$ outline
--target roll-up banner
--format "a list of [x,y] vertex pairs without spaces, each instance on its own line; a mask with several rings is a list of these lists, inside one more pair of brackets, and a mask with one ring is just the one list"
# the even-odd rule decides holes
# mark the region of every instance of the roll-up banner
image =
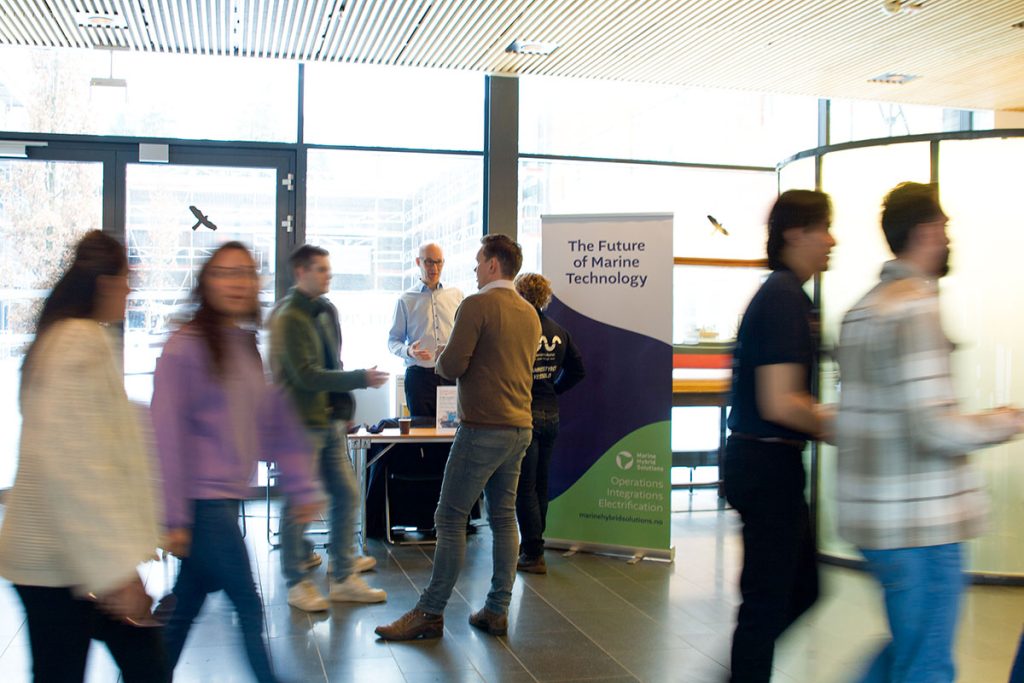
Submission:
[[554,296],[546,314],[567,329],[583,357],[587,376],[578,386],[560,397],[560,428],[550,466],[549,503],[545,536],[547,546],[589,551],[630,554],[639,557],[673,559],[670,534],[671,468],[670,422],[672,402],[672,347],[673,237],[672,214],[542,216],[542,272],[551,281]]

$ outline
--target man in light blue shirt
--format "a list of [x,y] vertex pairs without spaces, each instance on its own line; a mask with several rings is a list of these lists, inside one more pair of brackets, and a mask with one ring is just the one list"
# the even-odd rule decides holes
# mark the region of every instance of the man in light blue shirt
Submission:
[[437,243],[426,243],[420,247],[416,262],[421,274],[421,281],[402,294],[397,302],[388,342],[391,352],[406,362],[405,393],[410,415],[436,417],[436,390],[439,385],[454,385],[453,381],[445,380],[435,373],[435,361],[450,336],[456,311],[463,298],[462,292],[455,288],[441,286],[440,279],[444,264],[443,250]]

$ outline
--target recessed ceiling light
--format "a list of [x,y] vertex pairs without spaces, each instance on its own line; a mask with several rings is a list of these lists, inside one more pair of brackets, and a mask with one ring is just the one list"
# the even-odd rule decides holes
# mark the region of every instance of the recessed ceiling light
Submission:
[[912,0],[883,0],[882,5],[882,11],[889,15],[908,14],[915,13],[923,9],[925,3]]
[[907,83],[920,77],[919,76],[906,74],[894,73],[888,72],[890,73],[884,73],[867,80],[872,83],[895,84],[899,85]]
[[73,14],[76,24],[82,28],[127,28],[127,21],[124,15],[114,12],[95,12],[75,11]]
[[506,48],[506,52],[512,52],[520,54],[533,55],[549,55],[560,46],[557,43],[528,40],[516,40]]
[[127,88],[127,80],[122,78],[95,77],[90,78],[90,86],[97,87]]

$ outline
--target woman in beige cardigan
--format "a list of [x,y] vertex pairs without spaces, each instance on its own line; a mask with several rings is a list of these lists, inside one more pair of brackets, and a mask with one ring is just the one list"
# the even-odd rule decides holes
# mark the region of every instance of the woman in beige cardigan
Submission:
[[104,640],[127,681],[167,681],[159,629],[149,627],[151,602],[138,576],[137,565],[151,558],[158,543],[153,476],[137,417],[125,394],[118,361],[104,325],[123,320],[129,290],[125,247],[109,236],[93,230],[78,243],[73,261],[46,301],[22,369],[21,407],[23,419],[17,474],[0,532],[0,574],[13,582],[26,611],[35,681],[81,681],[91,638]]

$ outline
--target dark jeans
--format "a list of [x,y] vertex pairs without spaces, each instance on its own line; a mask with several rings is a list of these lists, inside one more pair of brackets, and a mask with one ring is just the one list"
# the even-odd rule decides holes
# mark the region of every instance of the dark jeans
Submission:
[[1022,633],[1010,676],[1009,683],[1024,683],[1024,633]]
[[165,639],[169,664],[172,671],[177,662],[192,624],[209,593],[224,590],[236,610],[248,659],[256,679],[262,683],[275,682],[266,645],[263,639],[263,610],[261,600],[255,588],[248,554],[238,526],[239,501],[235,500],[196,500],[191,548],[188,556],[182,561],[181,570],[174,588],[176,603],[174,611],[166,628]]
[[775,640],[801,615],[815,603],[820,591],[814,541],[811,535],[809,511],[804,496],[805,476],[800,449],[791,445],[761,442],[731,437],[727,444],[724,479],[727,501],[740,513],[743,523],[744,560],[740,583],[742,598],[732,645],[731,666],[733,683],[767,683],[771,676]]
[[531,558],[542,556],[544,548],[543,533],[546,527],[546,516],[548,505],[548,491],[549,469],[554,443],[559,431],[558,413],[534,412],[532,438],[523,461],[517,491],[516,512],[521,538],[521,552]]
[[33,676],[36,683],[69,683],[83,680],[90,641],[96,639],[105,642],[119,668],[126,683],[161,683],[169,680],[163,648],[160,628],[133,626],[109,617],[97,608],[94,602],[75,598],[68,587],[42,587],[17,585],[16,589],[26,611],[33,662]]
[[410,416],[419,416],[436,417],[436,391],[438,386],[454,386],[455,382],[438,376],[434,369],[414,365],[406,368],[404,389]]

